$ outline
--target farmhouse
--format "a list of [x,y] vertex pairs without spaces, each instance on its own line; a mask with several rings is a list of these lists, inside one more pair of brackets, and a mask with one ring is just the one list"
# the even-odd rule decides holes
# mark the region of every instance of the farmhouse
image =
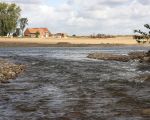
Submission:
[[67,34],[65,33],[57,33],[52,36],[55,38],[67,38]]
[[35,38],[36,37],[44,38],[48,38],[51,34],[47,28],[27,28],[24,33],[24,36],[27,37]]

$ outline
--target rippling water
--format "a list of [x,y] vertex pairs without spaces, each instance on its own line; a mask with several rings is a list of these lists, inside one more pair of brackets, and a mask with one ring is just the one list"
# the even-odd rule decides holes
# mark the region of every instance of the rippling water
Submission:
[[0,85],[0,120],[149,120],[150,114],[145,113],[144,111],[148,111],[150,108],[150,85],[149,81],[143,81],[143,79],[140,75],[150,74],[150,65],[142,63],[134,62],[127,62],[129,63],[110,61],[102,61],[94,60],[86,58],[88,53],[99,52],[106,52],[120,54],[126,54],[131,51],[144,51],[148,49],[143,47],[135,47],[104,47],[98,48],[94,47],[84,48],[0,48],[0,57],[8,59],[13,61],[17,63],[22,63],[27,65],[27,69],[25,73],[20,76],[15,80],[10,81],[10,83]]

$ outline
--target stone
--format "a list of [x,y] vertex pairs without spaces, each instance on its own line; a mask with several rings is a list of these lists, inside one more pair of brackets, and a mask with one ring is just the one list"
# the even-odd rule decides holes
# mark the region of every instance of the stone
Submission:
[[146,54],[149,58],[150,56],[150,49]]
[[145,57],[142,59],[146,62],[149,62],[150,61],[150,57]]
[[130,59],[134,60],[135,59],[139,59],[137,60],[143,59],[144,56],[146,56],[146,52],[130,52],[129,54],[128,52],[128,57],[129,55]]
[[143,115],[147,115],[150,116],[150,108],[146,108],[148,109],[143,109],[142,112]]
[[25,69],[25,66],[23,65],[19,65],[12,63],[11,63],[6,60],[4,60],[0,59],[0,83],[8,83],[7,79],[8,80],[11,79],[15,79],[18,75],[18,74],[22,73]]

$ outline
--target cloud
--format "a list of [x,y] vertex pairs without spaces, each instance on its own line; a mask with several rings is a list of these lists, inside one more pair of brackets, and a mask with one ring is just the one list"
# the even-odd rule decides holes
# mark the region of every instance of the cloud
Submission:
[[43,3],[42,0],[0,0],[3,2],[9,2],[13,3],[26,4],[38,4]]
[[148,0],[93,0],[57,0],[55,1],[55,5],[53,4],[49,4],[54,0],[2,0],[5,2],[14,2],[21,6],[22,10],[22,16],[28,17],[29,21],[29,27],[47,27],[53,32],[66,32],[72,34],[89,34],[96,33],[117,34],[133,34],[133,30],[141,26],[146,23],[150,23],[149,22],[150,13],[148,12],[150,8],[150,1]]

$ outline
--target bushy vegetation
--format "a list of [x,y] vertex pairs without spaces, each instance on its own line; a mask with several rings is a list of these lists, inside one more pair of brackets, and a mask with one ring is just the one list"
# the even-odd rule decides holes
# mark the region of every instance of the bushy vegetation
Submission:
[[133,38],[137,40],[138,43],[142,43],[140,42],[145,43],[150,43],[150,25],[149,24],[145,24],[144,26],[148,31],[149,32],[145,32],[140,30],[134,30],[134,32],[140,34],[138,35],[134,35],[134,37]]
[[36,38],[39,38],[40,32],[38,30],[35,34]]
[[17,22],[20,16],[21,9],[20,8],[20,7],[13,3],[11,4],[5,3],[1,3],[0,1],[0,36],[6,36],[6,35],[11,33],[14,32],[17,26]]
[[[0,2],[0,36],[6,36],[12,34],[15,36],[19,36],[22,35],[23,37],[23,32],[25,28],[28,23],[28,19],[26,18],[20,18],[21,14],[21,8],[15,4],[14,3],[8,4],[10,3],[4,3]],[[16,27],[19,26],[19,28]]]

